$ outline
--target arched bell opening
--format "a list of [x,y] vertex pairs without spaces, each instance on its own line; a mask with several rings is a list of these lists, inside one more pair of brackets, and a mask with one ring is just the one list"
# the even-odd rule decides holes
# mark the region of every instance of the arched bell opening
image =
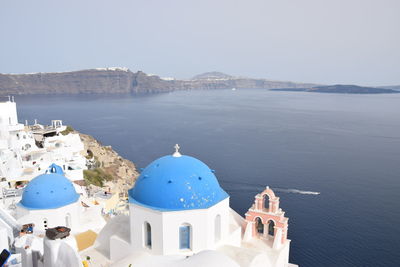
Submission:
[[263,208],[264,210],[268,210],[270,209],[269,204],[270,200],[268,195],[266,193],[263,197]]
[[261,218],[257,217],[255,220],[255,225],[256,233],[259,235],[263,235],[264,231],[264,224],[262,222]]
[[267,224],[268,226],[268,235],[273,236],[275,235],[275,224],[273,220],[269,220]]

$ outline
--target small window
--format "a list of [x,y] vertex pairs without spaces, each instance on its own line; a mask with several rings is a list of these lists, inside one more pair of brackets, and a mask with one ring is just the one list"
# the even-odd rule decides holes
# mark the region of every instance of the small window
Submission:
[[68,212],[65,218],[66,227],[71,228],[71,216]]
[[214,232],[215,230],[214,236],[215,234],[215,241],[216,243],[220,241],[221,237],[221,216],[219,215],[218,214],[215,218],[214,227],[215,227]]
[[180,249],[191,249],[191,226],[189,225],[181,225],[179,231]]
[[152,245],[151,227],[151,225],[147,222],[145,222],[144,228],[145,236],[145,245],[146,247],[151,249]]

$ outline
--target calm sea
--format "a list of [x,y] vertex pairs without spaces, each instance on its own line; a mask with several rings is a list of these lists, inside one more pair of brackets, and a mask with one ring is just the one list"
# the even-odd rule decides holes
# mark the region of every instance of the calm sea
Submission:
[[[292,239],[290,261],[304,266],[400,266],[400,95],[352,95],[275,92],[264,90],[216,90],[212,91],[186,91],[138,97],[130,96],[98,96],[16,97],[20,121],[38,119],[40,123],[50,123],[50,119],[60,119],[82,132],[92,135],[104,144],[113,146],[120,154],[136,163],[138,167],[144,167],[156,158],[172,153],[175,143],[179,143],[182,153],[199,158],[215,170],[221,184],[231,196],[231,206],[242,215],[252,205],[254,197],[267,185],[276,189],[281,201],[281,206],[289,218],[289,238]],[[304,191],[321,192],[318,196]]]

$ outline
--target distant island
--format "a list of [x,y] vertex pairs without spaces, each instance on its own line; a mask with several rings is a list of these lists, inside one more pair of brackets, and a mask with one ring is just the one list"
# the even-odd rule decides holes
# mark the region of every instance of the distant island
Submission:
[[208,72],[197,75],[192,78],[192,80],[213,80],[230,79],[235,79],[235,77],[221,72],[212,71],[214,72]]
[[288,91],[305,92],[328,93],[352,94],[381,94],[396,93],[400,93],[400,91],[392,89],[380,88],[369,87],[365,87],[353,85],[332,85],[328,86],[317,86],[306,88],[284,88],[272,89],[270,90],[277,91]]
[[45,73],[13,74],[0,74],[0,95],[4,96],[9,95],[64,94],[140,94],[170,92],[178,90],[211,89],[270,89],[280,91],[296,91],[319,92],[344,93],[394,93],[399,91],[387,88],[371,88],[348,85],[323,86],[316,84],[253,78],[243,77],[237,77],[219,72],[207,72],[186,80],[180,80],[172,78],[163,78],[156,75],[148,74],[141,71],[133,72],[126,68],[115,67],[111,68],[100,68],[67,72]]
[[390,89],[396,90],[400,91],[400,85],[393,85],[391,86],[379,86],[379,88]]

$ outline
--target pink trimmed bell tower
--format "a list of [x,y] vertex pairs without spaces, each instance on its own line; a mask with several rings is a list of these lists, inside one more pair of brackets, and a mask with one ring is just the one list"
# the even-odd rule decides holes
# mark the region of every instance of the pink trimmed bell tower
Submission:
[[247,221],[246,234],[247,236],[251,235],[252,238],[259,238],[272,241],[271,245],[273,249],[280,249],[287,240],[288,222],[288,218],[284,216],[285,212],[279,207],[279,197],[276,196],[272,189],[267,186],[264,191],[256,195],[254,203],[245,215],[246,223]]

